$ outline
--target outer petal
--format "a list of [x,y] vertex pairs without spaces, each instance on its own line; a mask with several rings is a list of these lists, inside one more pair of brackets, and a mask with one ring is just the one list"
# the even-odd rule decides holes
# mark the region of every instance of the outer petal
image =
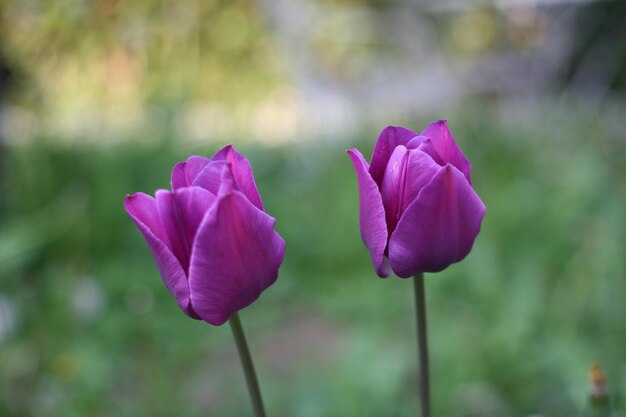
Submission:
[[440,120],[430,124],[420,135],[426,136],[430,138],[435,149],[445,162],[450,163],[463,173],[469,183],[471,184],[471,175],[470,177],[471,166],[470,162],[466,159],[464,155],[456,143],[452,135],[447,126],[447,120]]
[[189,316],[198,319],[190,305],[190,294],[186,276],[180,264],[168,247],[167,237],[163,228],[160,223],[155,200],[151,197],[142,193],[126,196],[124,203],[126,211],[137,226],[144,237],[152,253],[161,276],[167,288],[174,296],[180,308]]
[[236,151],[232,145],[228,145],[216,153],[212,159],[215,161],[223,160],[230,163],[232,171],[238,190],[242,192],[255,206],[261,210],[263,210],[263,204],[255,182],[252,169],[248,159]]
[[200,156],[192,155],[184,162],[179,163],[175,165],[172,172],[171,181],[172,189],[175,190],[182,187],[190,186],[198,175],[211,160]]
[[369,249],[373,265],[377,273],[381,277],[388,277],[388,271],[384,261],[384,256],[387,243],[388,233],[385,218],[385,211],[383,206],[382,197],[377,185],[372,178],[368,170],[368,165],[360,152],[355,148],[348,151],[356,172],[359,187],[360,223],[361,236],[365,246]]
[[437,173],[429,184],[423,188],[416,199],[411,203],[402,216],[395,231],[390,238],[389,255],[392,269],[398,276],[406,278],[421,272],[437,272],[461,260],[471,251],[474,241],[480,230],[480,226],[486,210],[484,205],[460,171],[448,163]]
[[406,128],[394,126],[388,126],[381,131],[373,152],[372,157],[371,164],[369,168],[369,172],[376,183],[380,186],[382,183],[387,163],[394,149],[400,145],[407,145],[408,142],[418,134]]
[[417,196],[420,190],[429,183],[435,174],[439,171],[440,167],[429,155],[418,149],[408,149],[402,145],[396,147],[389,160],[386,170],[381,189],[382,198],[385,211],[389,235],[393,233],[402,214],[409,205]]
[[219,198],[200,226],[193,249],[191,262],[189,283],[191,291],[191,298],[194,309],[202,319],[213,325],[221,325],[234,313],[250,304],[277,279],[279,267],[284,256],[285,242],[274,229],[275,219],[258,209],[240,192],[234,191]]
[[184,187],[172,192],[165,190],[159,190],[156,194],[156,204],[160,220],[170,242],[169,248],[179,261],[185,273],[188,274],[191,252],[196,232],[205,214],[214,201],[216,197],[208,191],[200,187]]

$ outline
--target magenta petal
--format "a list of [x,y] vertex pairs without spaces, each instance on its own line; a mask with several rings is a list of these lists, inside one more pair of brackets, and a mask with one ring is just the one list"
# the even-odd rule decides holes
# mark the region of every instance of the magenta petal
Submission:
[[201,156],[193,155],[187,159],[186,164],[186,168],[185,168],[188,184],[191,185],[199,173],[203,170],[205,166],[211,162],[211,159],[206,158]]
[[184,271],[188,273],[191,252],[196,232],[205,214],[216,198],[213,194],[202,188],[196,186],[180,188],[173,192],[162,190],[156,192],[156,203],[161,222],[170,242],[170,248],[179,261]]
[[388,126],[381,131],[373,152],[369,172],[376,183],[380,186],[382,183],[387,163],[394,149],[400,145],[406,145],[413,138],[419,135],[411,130],[402,127],[392,126]]
[[235,150],[232,145],[228,145],[216,153],[212,159],[216,161],[219,160],[223,160],[230,163],[233,176],[237,186],[237,189],[243,193],[255,206],[261,210],[263,210],[263,204],[254,179],[252,168],[248,159]]
[[185,234],[186,239],[193,244],[196,232],[200,225],[206,213],[216,199],[215,195],[200,187],[196,187],[192,186],[181,189],[174,192],[177,213],[181,216],[183,220],[180,225],[182,230]]
[[168,290],[172,293],[181,309],[189,316],[193,318],[198,318],[193,311],[190,305],[190,294],[186,276],[180,264],[167,245],[167,237],[163,228],[160,223],[155,199],[143,193],[138,193],[126,197],[124,201],[126,211],[137,226],[144,237],[152,253],[158,268],[160,274]]
[[175,190],[179,188],[185,187],[189,185],[187,181],[186,172],[186,162],[178,162],[174,167],[172,171],[171,178],[171,190]]
[[446,163],[450,163],[463,173],[463,174],[471,185],[471,178],[470,173],[471,169],[471,165],[462,152],[456,143],[451,133],[448,128],[446,120],[440,120],[430,124],[421,134],[430,138],[434,147],[437,152]]
[[193,186],[201,187],[211,192],[212,194],[217,195],[220,189],[220,185],[222,180],[223,171],[228,168],[228,163],[223,160],[215,160],[207,164],[195,178],[192,183]]
[[279,267],[284,256],[285,242],[274,229],[275,219],[257,208],[240,192],[234,191],[219,198],[202,223],[197,233],[192,253],[189,282],[194,309],[202,319],[213,325],[221,325],[234,313],[250,304],[277,279]]
[[427,154],[431,156],[439,165],[444,166],[446,163],[438,153],[435,148],[430,138],[423,136],[416,136],[409,141],[406,146],[409,149],[418,149]]
[[211,160],[203,157],[194,155],[189,157],[185,162],[177,163],[172,170],[171,181],[172,190],[192,185],[195,179],[198,175]]
[[438,171],[430,183],[422,189],[415,200],[411,203],[402,216],[389,242],[389,256],[392,270],[399,276],[406,278],[419,273],[440,271],[452,264],[460,261],[469,253],[480,230],[480,226],[486,210],[484,205],[460,171],[448,163]]
[[181,216],[177,214],[175,204],[173,193],[167,190],[158,190],[156,193],[156,207],[158,211],[160,221],[167,236],[169,241],[169,249],[176,258],[186,274],[189,266],[190,252],[191,248],[190,244],[186,239],[181,227],[179,223],[183,220]]
[[417,148],[419,150],[429,155],[438,165],[442,166],[446,165],[446,161],[442,158],[436,150],[431,140],[427,139],[421,143]]
[[420,190],[429,183],[440,167],[429,155],[418,149],[409,149],[401,145],[396,147],[388,162],[381,189],[382,198],[388,227],[389,235],[394,231],[402,214],[409,205],[417,196]]
[[360,226],[361,236],[365,246],[369,249],[373,265],[377,273],[380,277],[384,277],[388,276],[388,271],[384,261],[384,255],[387,243],[388,232],[385,217],[385,211],[383,206],[382,197],[377,185],[372,178],[368,170],[368,165],[360,152],[355,148],[348,151],[356,172],[359,189],[359,202]]
[[193,185],[201,187],[209,191],[215,195],[222,195],[234,191],[240,191],[234,176],[231,163],[224,160],[216,160],[209,163],[195,179]]
[[416,149],[423,143],[428,140],[429,140],[429,138],[425,136],[415,136],[406,143],[405,147],[409,149]]

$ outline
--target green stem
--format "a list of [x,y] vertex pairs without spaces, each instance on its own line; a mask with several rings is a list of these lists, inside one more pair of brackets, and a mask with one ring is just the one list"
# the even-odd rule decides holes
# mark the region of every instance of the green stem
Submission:
[[417,336],[419,355],[419,389],[421,408],[421,413],[422,417],[430,417],[430,389],[429,366],[428,352],[427,331],[426,308],[424,278],[421,273],[414,276],[414,290],[416,309],[417,331]]
[[250,396],[255,417],[266,417],[260,390],[254,366],[247,343],[245,335],[237,312],[228,320],[236,343]]

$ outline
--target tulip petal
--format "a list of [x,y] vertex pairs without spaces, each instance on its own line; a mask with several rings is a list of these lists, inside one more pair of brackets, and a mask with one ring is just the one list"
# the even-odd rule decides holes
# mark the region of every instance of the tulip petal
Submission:
[[418,135],[418,134],[406,128],[395,126],[388,126],[381,131],[373,152],[369,172],[376,183],[380,186],[382,183],[388,161],[394,149],[400,145],[406,145],[410,140]]
[[179,188],[175,191],[160,190],[156,191],[156,205],[161,223],[170,242],[169,247],[180,263],[186,275],[189,271],[189,261],[191,257],[191,250],[196,231],[206,212],[215,200],[215,196],[203,188],[198,187]]
[[484,205],[461,172],[450,164],[446,164],[433,178],[429,184],[425,186],[403,214],[389,242],[389,256],[392,270],[399,276],[405,278],[424,272],[437,272],[463,259],[469,253],[480,230],[480,226],[486,210]]
[[471,165],[458,146],[448,128],[446,120],[440,120],[430,124],[420,135],[426,136],[430,138],[435,149],[444,161],[451,164],[461,171],[471,186],[471,177],[470,173],[471,169]]
[[389,236],[393,233],[402,214],[409,205],[416,197],[421,189],[430,182],[434,175],[439,171],[440,167],[432,157],[418,149],[409,149],[401,145],[396,147],[388,162],[381,189],[383,204],[385,211]]
[[202,187],[190,187],[180,188],[172,192],[165,190],[158,190],[156,194],[156,205],[161,223],[170,243],[169,247],[178,260],[186,274],[188,274],[191,252],[196,232],[205,214],[217,197]]
[[382,197],[377,185],[371,176],[368,170],[368,165],[361,153],[355,148],[347,151],[351,159],[355,169],[359,188],[359,200],[360,226],[361,236],[365,246],[369,249],[373,265],[377,273],[381,277],[388,277],[388,270],[384,258],[388,234]]
[[418,149],[427,154],[431,156],[439,165],[444,166],[446,163],[439,154],[436,150],[430,138],[423,136],[416,136],[407,143],[406,148],[411,149]]
[[186,160],[186,165],[185,169],[188,182],[188,184],[192,184],[195,179],[204,168],[206,165],[210,163],[212,159],[209,159],[201,156],[193,155]]
[[203,169],[195,178],[192,183],[193,186],[201,187],[215,195],[217,195],[220,189],[220,185],[222,180],[223,172],[227,167],[228,163],[223,160],[215,160],[208,163]]
[[174,167],[172,171],[171,178],[171,189],[174,190],[184,187],[188,186],[186,174],[186,162],[178,162]]
[[168,239],[165,231],[160,222],[155,199],[143,193],[136,193],[125,198],[124,203],[125,209],[144,237],[151,251],[160,274],[166,286],[175,298],[178,305],[188,316],[198,319],[190,305],[190,293],[186,276],[179,262],[168,247]]
[[216,161],[223,160],[230,163],[233,176],[237,186],[237,189],[243,193],[255,206],[261,210],[263,210],[263,204],[254,179],[252,168],[248,159],[235,150],[232,145],[228,145],[217,152],[212,159]]
[[198,175],[211,160],[203,157],[202,156],[192,155],[184,162],[177,163],[172,170],[171,181],[172,190],[192,185],[195,179]]
[[274,229],[275,219],[258,209],[240,192],[234,191],[218,198],[214,206],[207,214],[198,231],[192,253],[189,282],[194,309],[202,319],[213,325],[221,325],[234,313],[250,304],[259,297],[262,291],[274,283],[278,275],[278,269],[284,256],[285,242]]
[[425,136],[415,136],[406,143],[405,147],[409,149],[416,149],[423,143],[428,140],[429,140],[429,138]]
[[200,187],[193,186],[180,189],[173,193],[177,213],[182,219],[179,224],[181,229],[185,235],[186,239],[193,244],[196,233],[206,213],[215,201],[217,196]]

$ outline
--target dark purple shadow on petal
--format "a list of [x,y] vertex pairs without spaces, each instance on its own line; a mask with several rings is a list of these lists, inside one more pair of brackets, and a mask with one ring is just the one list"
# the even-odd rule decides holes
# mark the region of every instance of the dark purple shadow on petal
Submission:
[[382,197],[377,185],[372,178],[368,170],[368,165],[360,152],[355,148],[347,151],[351,159],[355,169],[358,183],[359,193],[359,204],[360,226],[361,236],[365,246],[369,249],[373,265],[377,273],[381,277],[387,277],[389,273],[384,262],[384,258],[388,234],[385,218],[385,211],[383,206]]
[[217,198],[212,193],[199,186],[180,188],[173,192],[162,190],[157,191],[156,200],[161,222],[170,242],[170,248],[179,261],[185,273],[188,275],[191,252],[196,232],[205,214]]
[[460,261],[468,255],[480,230],[480,226],[486,210],[484,205],[460,171],[448,163],[438,171],[430,183],[423,188],[416,198],[404,212],[389,242],[389,255],[392,269],[400,277],[407,278],[418,273],[440,271],[452,264]]
[[400,145],[405,145],[418,134],[412,131],[403,127],[393,126],[388,126],[381,131],[373,152],[371,162],[369,169],[371,176],[378,185],[381,187],[387,163],[394,149]]
[[285,242],[274,229],[275,219],[258,209],[241,192],[235,191],[219,197],[213,208],[209,211],[201,224],[195,239],[192,255],[189,280],[192,303],[197,314],[208,323],[215,325],[221,325],[234,313],[255,301],[263,291],[276,281],[279,267],[284,256]]
[[421,143],[417,148],[419,150],[427,154],[440,166],[444,166],[446,163],[436,150],[430,139],[427,139]]
[[408,149],[400,144],[393,152],[388,162],[381,189],[382,199],[386,215],[389,237],[393,233],[400,218],[411,202],[415,199],[422,188],[429,183],[440,167],[430,156],[419,149]]
[[173,193],[167,190],[158,190],[156,193],[156,207],[158,211],[160,221],[167,236],[170,243],[169,248],[176,258],[186,275],[189,267],[189,263],[191,248],[190,244],[187,240],[180,224],[182,220],[176,210]]
[[199,319],[190,306],[190,294],[186,276],[180,264],[167,245],[167,236],[160,223],[155,199],[143,193],[139,193],[125,197],[124,202],[125,209],[144,237],[151,251],[160,274],[166,287],[174,297],[180,308],[190,317]]
[[434,147],[437,152],[446,163],[450,163],[463,173],[467,180],[471,184],[471,165],[458,146],[448,128],[446,120],[440,120],[430,124],[421,134],[430,138]]

